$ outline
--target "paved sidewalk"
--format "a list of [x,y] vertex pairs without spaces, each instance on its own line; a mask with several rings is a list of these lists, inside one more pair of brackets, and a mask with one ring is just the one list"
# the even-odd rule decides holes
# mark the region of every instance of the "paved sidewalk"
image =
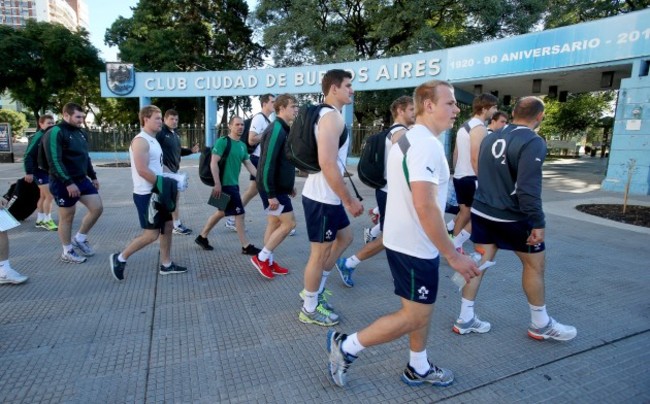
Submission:
[[[650,402],[650,289],[648,231],[579,214],[572,206],[588,200],[622,201],[622,196],[598,190],[606,165],[599,159],[549,161],[545,166],[545,206],[547,213],[547,304],[551,315],[578,328],[578,337],[567,343],[533,341],[525,335],[530,314],[521,287],[519,263],[511,253],[499,253],[496,266],[484,280],[476,311],[494,327],[488,334],[459,336],[450,331],[461,300],[450,279],[452,272],[444,263],[428,349],[431,360],[456,372],[456,382],[447,388],[408,387],[398,379],[408,359],[407,338],[364,351],[350,369],[348,387],[339,389],[328,379],[324,328],[298,323],[303,268],[309,253],[301,201],[296,198],[297,235],[288,239],[274,254],[292,273],[270,281],[261,277],[242,253],[236,235],[219,224],[209,237],[216,250],[205,252],[193,243],[194,236],[173,236],[174,260],[191,268],[187,274],[160,276],[157,245],[148,247],[129,259],[125,281],[119,283],[109,274],[108,255],[123,248],[139,231],[131,194],[132,185],[129,168],[97,168],[105,211],[88,238],[98,253],[83,265],[63,264],[57,259],[62,251],[56,234],[34,228],[34,216],[10,232],[12,266],[31,278],[25,285],[0,287],[0,402],[7,403],[193,403],[415,402],[486,403],[532,402],[637,403]],[[327,284],[333,293],[331,300],[343,318],[337,330],[352,332],[399,306],[385,258],[381,255],[361,264],[355,275],[355,288],[345,288],[334,270]],[[207,202],[209,189],[198,182],[196,160],[188,160],[183,169],[192,174],[190,189],[182,195],[182,219],[197,234],[212,209]],[[260,200],[252,200],[246,219],[250,240],[260,247],[265,224]],[[21,175],[21,164],[0,164],[0,189]],[[366,216],[352,220],[355,238],[348,255],[362,246],[362,227],[370,225]],[[373,192],[353,177],[368,209],[375,205]],[[630,203],[650,205],[650,197],[633,197]],[[85,210],[78,208],[75,231]]]

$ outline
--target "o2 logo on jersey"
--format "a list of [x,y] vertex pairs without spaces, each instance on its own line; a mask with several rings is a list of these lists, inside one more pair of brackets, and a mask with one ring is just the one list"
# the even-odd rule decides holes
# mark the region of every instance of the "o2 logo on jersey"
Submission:
[[491,150],[493,155],[495,159],[500,159],[502,158],[501,164],[505,165],[506,163],[506,156],[505,154],[507,147],[506,141],[503,139],[499,139],[493,143]]

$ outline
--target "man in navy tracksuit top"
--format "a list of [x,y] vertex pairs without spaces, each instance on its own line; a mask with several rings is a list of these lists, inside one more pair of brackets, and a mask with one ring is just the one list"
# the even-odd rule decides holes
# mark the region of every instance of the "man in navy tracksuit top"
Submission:
[[[85,262],[87,257],[96,254],[87,241],[87,234],[96,222],[102,213],[103,209],[102,201],[98,193],[99,184],[88,153],[88,143],[86,135],[81,128],[83,124],[85,115],[80,105],[73,103],[67,103],[63,109],[63,121],[54,126],[43,135],[43,147],[49,168],[50,182],[50,190],[59,208],[59,225],[58,234],[63,246],[63,253],[61,257],[62,262],[79,264]],[[78,201],[85,205],[88,211],[83,219],[79,230],[75,237],[71,238],[71,228],[75,212],[75,206]],[[76,247],[81,255],[77,253],[73,247]]]
[[[575,327],[561,324],[549,316],[546,311],[544,289],[545,246],[544,241],[545,217],[542,207],[541,193],[542,189],[542,167],[546,154],[546,143],[534,131],[541,123],[544,117],[544,104],[538,97],[525,97],[515,105],[512,124],[485,137],[480,146],[478,161],[478,177],[479,183],[471,210],[472,230],[471,240],[485,250],[480,264],[493,261],[498,249],[512,250],[523,264],[522,285],[528,301],[531,314],[531,323],[528,329],[528,336],[540,340],[553,339],[563,341],[572,339],[578,334]],[[462,293],[461,313],[453,328],[456,333],[463,334],[474,332],[482,333],[490,331],[490,323],[478,320],[474,313],[474,302],[484,272],[464,286]]]

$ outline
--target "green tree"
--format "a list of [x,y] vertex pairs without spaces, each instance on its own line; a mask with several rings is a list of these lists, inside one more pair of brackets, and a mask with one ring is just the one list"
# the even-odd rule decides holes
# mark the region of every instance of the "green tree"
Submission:
[[26,118],[25,114],[11,110],[2,109],[0,112],[0,123],[9,123],[11,127],[12,131],[12,135],[17,137],[22,135],[24,130],[28,127],[28,122]]
[[[546,5],[546,0],[488,0],[480,2],[466,0],[434,2],[411,1],[365,0],[328,1],[324,0],[261,0],[255,14],[257,19],[256,26],[262,33],[265,46],[272,52],[277,67],[365,60],[381,57],[397,56],[461,45],[528,32],[541,17]],[[358,122],[366,124],[378,119],[389,121],[388,105],[404,90],[358,93],[355,97],[355,116]]]
[[75,87],[81,77],[97,77],[103,68],[97,49],[90,44],[87,31],[73,32],[61,25],[28,20],[25,26],[17,29],[9,26],[0,26],[0,52],[3,56],[0,60],[0,91],[9,90],[12,98],[22,103],[31,109],[36,119],[48,108],[52,106],[57,94]]
[[553,28],[586,22],[644,9],[650,7],[650,0],[549,0],[548,14],[545,19],[545,29]]
[[[264,48],[252,40],[253,32],[246,22],[249,12],[247,4],[244,0],[141,0],[136,7],[132,7],[133,15],[130,19],[119,17],[106,32],[105,41],[108,45],[118,46],[121,60],[132,62],[137,69],[144,71],[209,71],[236,70],[261,66]],[[202,102],[188,99],[160,99],[157,104],[164,109],[173,108],[178,109],[181,117],[196,116],[196,122],[200,121],[203,114]],[[223,97],[218,100],[220,105],[245,104],[248,99],[234,100],[230,97]]]
[[611,110],[612,102],[615,96],[615,92],[610,91],[606,92],[601,92],[577,94],[570,94],[566,102],[560,102],[556,100],[548,98],[545,101],[546,106],[545,111],[545,118],[543,123],[540,128],[540,134],[548,139],[552,137],[558,137],[563,140],[585,136],[592,136],[595,130],[602,135],[603,122],[602,118],[606,115],[614,114]]

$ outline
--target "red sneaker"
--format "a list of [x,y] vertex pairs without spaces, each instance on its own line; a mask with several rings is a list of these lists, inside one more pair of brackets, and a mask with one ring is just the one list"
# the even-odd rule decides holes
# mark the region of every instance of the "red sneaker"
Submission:
[[274,277],[273,272],[269,264],[268,260],[264,261],[260,261],[257,255],[256,255],[252,257],[251,258],[251,262],[262,276],[266,278],[271,279]]
[[272,270],[273,273],[279,275],[285,275],[289,273],[288,269],[280,266],[274,261],[270,266]]

